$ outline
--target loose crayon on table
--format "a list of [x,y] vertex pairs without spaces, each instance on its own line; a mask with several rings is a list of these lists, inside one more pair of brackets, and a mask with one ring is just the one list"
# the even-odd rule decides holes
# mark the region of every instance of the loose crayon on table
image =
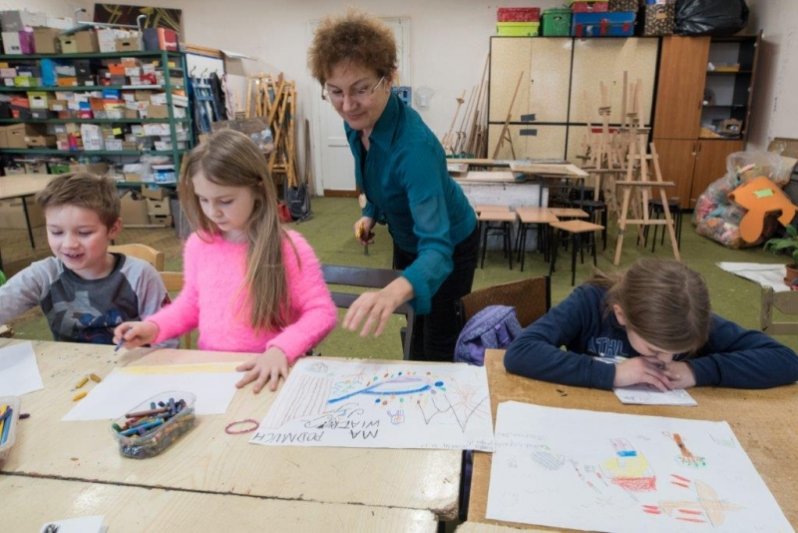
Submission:
[[87,383],[89,378],[86,376],[85,376],[82,378],[76,383],[75,388],[77,389],[81,388]]
[[12,424],[13,410],[11,407],[8,407],[3,415],[2,426],[3,424],[2,431],[0,434],[0,446],[6,442]]
[[87,391],[81,391],[73,396],[72,400],[75,401],[81,400],[81,399],[85,397],[88,393]]
[[102,380],[97,374],[93,373],[92,372],[89,376],[90,379],[96,383],[98,383],[102,381]]

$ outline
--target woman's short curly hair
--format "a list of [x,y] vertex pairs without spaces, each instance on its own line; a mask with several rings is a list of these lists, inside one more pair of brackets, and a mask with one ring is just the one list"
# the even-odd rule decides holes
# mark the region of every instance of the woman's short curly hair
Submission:
[[380,20],[355,10],[349,10],[346,15],[338,17],[329,16],[322,21],[316,31],[308,53],[308,65],[314,78],[324,84],[335,66],[342,61],[349,61],[373,69],[381,76],[390,76],[397,69],[397,52],[395,39],[390,28]]

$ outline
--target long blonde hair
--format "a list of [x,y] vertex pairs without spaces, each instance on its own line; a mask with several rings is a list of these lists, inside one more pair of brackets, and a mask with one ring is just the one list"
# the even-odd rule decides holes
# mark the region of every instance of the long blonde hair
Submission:
[[672,260],[645,258],[638,260],[623,273],[612,275],[597,273],[589,283],[607,288],[606,302],[610,309],[615,303],[623,310],[627,328],[633,331],[646,341],[660,348],[678,353],[693,353],[707,342],[711,323],[711,309],[708,289],[701,275],[679,262]]
[[271,329],[283,327],[288,319],[287,312],[290,306],[286,277],[282,254],[282,240],[287,237],[278,217],[276,189],[268,173],[266,158],[247,135],[230,129],[224,129],[213,134],[202,144],[191,151],[183,160],[179,184],[180,201],[187,217],[200,234],[220,234],[219,229],[202,211],[193,183],[193,177],[201,172],[208,181],[223,186],[249,188],[255,198],[253,210],[249,218],[246,233],[248,244],[246,278],[246,286],[249,290],[251,308],[249,320],[254,329]]

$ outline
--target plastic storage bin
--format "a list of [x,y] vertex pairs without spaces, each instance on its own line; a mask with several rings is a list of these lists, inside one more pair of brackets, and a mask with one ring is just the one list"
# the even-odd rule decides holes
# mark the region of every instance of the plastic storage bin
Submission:
[[640,5],[639,0],[609,0],[609,12],[635,12],[639,9]]
[[540,24],[539,22],[497,22],[497,35],[502,36],[538,36]]
[[633,35],[635,26],[636,13],[630,12],[609,12],[605,13],[573,13],[572,20],[572,35],[578,37],[628,36]]
[[196,398],[191,392],[168,391],[157,395],[132,408],[125,416],[115,421],[112,426],[112,431],[118,442],[121,455],[132,458],[147,458],[159,454],[192,428],[195,423],[194,407]]
[[501,7],[497,9],[497,22],[539,22],[540,18],[540,8],[536,7],[521,7],[515,8]]
[[16,428],[20,412],[20,401],[18,396],[5,396],[0,398],[0,407],[7,406],[11,412],[4,416],[2,424],[3,428],[0,432],[0,462],[5,460],[14,444],[16,439]]
[[542,17],[542,30],[544,36],[569,36],[571,29],[571,10],[563,8],[553,8],[544,10]]
[[671,3],[662,4],[646,4],[644,14],[643,35],[650,36],[669,35],[673,33],[675,22],[675,3]]

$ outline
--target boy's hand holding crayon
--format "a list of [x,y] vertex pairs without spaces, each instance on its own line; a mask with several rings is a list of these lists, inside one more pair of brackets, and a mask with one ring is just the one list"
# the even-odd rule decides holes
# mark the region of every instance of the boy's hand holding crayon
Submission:
[[146,321],[139,321],[137,322],[126,322],[121,324],[114,329],[114,335],[113,342],[117,344],[115,351],[123,346],[128,349],[136,348],[145,345],[150,344],[158,337],[159,329],[155,323]]

